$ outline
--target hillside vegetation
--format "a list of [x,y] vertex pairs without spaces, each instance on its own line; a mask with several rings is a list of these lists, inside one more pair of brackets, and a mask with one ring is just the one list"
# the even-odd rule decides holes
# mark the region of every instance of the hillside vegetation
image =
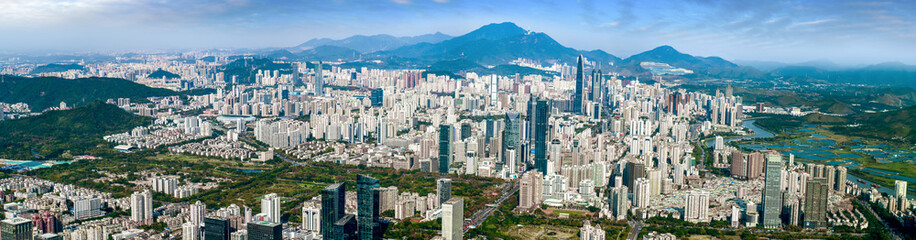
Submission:
[[159,88],[153,88],[124,79],[91,77],[92,78],[67,79],[52,77],[39,77],[33,78],[2,75],[0,79],[0,102],[12,103],[21,102],[28,103],[33,111],[41,111],[50,107],[58,106],[62,100],[71,106],[81,106],[99,100],[106,100],[110,98],[129,98],[137,100],[155,96],[166,96],[177,95],[175,91]]

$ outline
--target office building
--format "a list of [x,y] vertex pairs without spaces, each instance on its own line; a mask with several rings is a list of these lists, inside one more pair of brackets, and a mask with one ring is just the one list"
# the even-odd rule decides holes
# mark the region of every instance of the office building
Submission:
[[452,181],[451,179],[443,178],[439,178],[441,179],[437,179],[437,191],[436,193],[438,197],[438,202],[436,203],[440,206],[451,198],[451,186]]
[[629,209],[630,205],[628,197],[628,191],[626,186],[620,186],[609,189],[609,193],[608,204],[610,208],[612,214],[617,220],[621,220],[626,219],[627,212]]
[[0,223],[0,239],[5,240],[32,240],[32,221],[24,218],[18,217],[1,220]]
[[282,240],[282,225],[278,223],[269,222],[263,221],[257,221],[253,222],[249,222],[247,225],[247,236],[248,240]]
[[334,223],[326,235],[322,235],[324,240],[354,240],[358,239],[357,229],[358,227],[357,221],[355,216],[351,214],[346,214]]
[[325,85],[322,67],[323,63],[320,61],[316,63],[315,69],[314,88],[314,92],[316,96],[323,96],[324,94],[324,85]]
[[321,191],[321,226],[320,231],[322,235],[329,236],[330,232],[338,221],[345,216],[345,183],[333,183],[325,188]]
[[543,189],[543,177],[540,172],[532,170],[524,173],[519,182],[519,209],[524,210],[529,210],[538,206],[542,203]]
[[438,161],[439,165],[439,174],[448,174],[452,163],[452,149],[451,145],[452,139],[452,129],[450,125],[440,125],[439,128],[439,157]]
[[381,107],[383,104],[383,97],[384,91],[380,88],[374,88],[376,89],[372,89],[370,93],[370,97],[371,105],[377,107]]
[[446,240],[462,240],[463,238],[464,207],[462,198],[453,198],[442,204],[442,210],[441,215],[442,217],[441,230],[443,238]]
[[380,214],[379,193],[378,188],[380,187],[379,180],[367,175],[359,174],[361,175],[357,175],[357,210],[358,237],[362,240],[372,240],[381,239],[380,233],[378,232],[379,218]]
[[534,161],[535,168],[543,174],[548,174],[547,169],[547,148],[548,130],[549,126],[548,124],[550,112],[549,111],[549,107],[547,101],[539,99],[533,102],[532,106],[529,110],[529,114],[533,113],[533,122],[534,127],[532,130],[533,137]]
[[570,100],[572,103],[572,111],[576,114],[582,114],[582,107],[584,98],[583,97],[584,84],[585,84],[584,76],[583,61],[583,56],[579,55],[577,62],[576,77],[576,83],[575,90],[574,94]]
[[772,229],[781,227],[781,220],[780,216],[782,207],[781,174],[783,168],[781,155],[777,154],[771,154],[767,156],[765,177],[764,188],[762,192],[763,196],[763,213],[762,215],[764,228]]
[[229,220],[225,218],[219,217],[206,217],[204,220],[203,240],[230,240],[230,227]]

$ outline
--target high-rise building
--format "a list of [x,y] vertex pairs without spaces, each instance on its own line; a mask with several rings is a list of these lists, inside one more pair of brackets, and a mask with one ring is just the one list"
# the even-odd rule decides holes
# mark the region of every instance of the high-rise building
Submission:
[[510,112],[506,113],[506,117],[504,120],[504,125],[505,125],[502,137],[502,154],[503,158],[505,158],[501,160],[505,162],[512,161],[518,162],[520,160],[518,158],[519,154],[516,154],[516,159],[505,159],[508,154],[506,154],[508,149],[520,150],[520,123],[521,119],[518,113]]
[[1,220],[0,223],[0,239],[5,240],[32,240],[32,221],[24,218],[18,217]]
[[204,221],[204,225],[203,240],[230,240],[230,229],[229,220],[225,218],[217,217],[206,217]]
[[610,188],[609,193],[608,204],[613,215],[617,220],[621,220],[626,219],[627,212],[629,209],[630,205],[628,197],[628,191],[626,186],[617,186],[619,187]]
[[302,230],[308,231],[316,233],[320,233],[321,227],[321,206],[312,202],[306,202],[302,208]]
[[253,222],[249,222],[247,225],[247,236],[248,240],[282,240],[282,225],[278,223],[275,223],[263,221],[257,221]]
[[134,192],[131,196],[131,220],[143,224],[149,224],[153,223],[152,202],[152,194],[149,190],[145,190],[142,192]]
[[261,200],[261,213],[268,217],[267,221],[274,223],[281,223],[281,216],[280,211],[281,209],[279,196],[275,193],[271,193],[264,196]]
[[324,188],[321,192],[321,199],[322,203],[321,208],[321,226],[320,231],[323,236],[330,236],[331,231],[339,220],[345,216],[345,211],[346,207],[345,202],[345,183],[341,182],[332,184]]
[[357,176],[357,213],[358,235],[360,240],[372,240],[381,239],[381,236],[378,231],[379,219],[380,214],[379,209],[379,193],[378,189],[380,186],[378,179],[365,175],[361,174]]
[[633,201],[633,206],[637,208],[644,209],[648,207],[650,199],[651,194],[650,193],[650,184],[648,179],[644,178],[639,178],[634,180]]
[[195,225],[194,223],[190,221],[183,224],[182,225],[182,239],[185,240],[200,240],[200,227],[199,225]]
[[836,181],[834,189],[841,194],[845,194],[846,190],[847,172],[847,168],[843,166],[839,166],[837,169],[836,174]]
[[580,240],[602,240],[606,239],[606,234],[605,230],[601,228],[600,224],[596,224],[593,227],[587,219],[581,229],[580,227]]
[[520,187],[519,190],[519,208],[523,210],[528,210],[538,206],[541,204],[541,199],[543,195],[543,176],[540,172],[532,170],[523,174],[519,182]]
[[624,181],[624,185],[630,188],[635,191],[635,180],[641,178],[646,178],[645,164],[631,161],[628,161],[625,166],[624,175],[623,177]]
[[591,101],[598,103],[601,103],[604,96],[604,85],[605,87],[604,80],[601,70],[593,70],[592,73],[591,92],[590,90]]
[[314,87],[315,95],[318,96],[323,96],[324,94],[324,82],[322,66],[324,64],[320,61],[316,64],[315,71]]
[[326,235],[322,235],[324,240],[353,240],[358,239],[357,230],[357,225],[356,216],[350,214],[346,214],[338,220],[332,224],[330,231]]
[[782,207],[781,179],[781,174],[783,166],[782,163],[781,155],[777,154],[771,154],[767,156],[765,178],[764,188],[762,192],[763,196],[763,215],[762,213],[764,227],[772,229],[781,227],[781,220],[780,216]]
[[439,167],[439,174],[448,174],[450,167],[452,163],[452,150],[451,146],[452,136],[452,130],[450,125],[440,125],[439,128]]
[[443,238],[446,240],[463,240],[464,207],[462,198],[453,198],[442,204],[442,210],[441,214],[442,218],[441,230]]
[[684,220],[695,223],[700,222],[708,222],[709,220],[708,212],[709,198],[709,193],[704,191],[689,191],[686,199]]
[[829,187],[825,178],[815,178],[809,180],[806,187],[805,200],[804,223],[806,228],[819,228],[827,226],[827,205],[828,191]]
[[196,202],[190,205],[189,208],[190,211],[189,222],[199,227],[200,226],[204,223],[204,219],[207,215],[207,211],[206,204],[203,203],[199,201],[196,201]]
[[371,105],[379,107],[383,105],[383,97],[384,91],[380,88],[374,88],[376,89],[372,89],[370,93],[370,97]]
[[451,190],[452,180],[447,178],[439,178],[441,179],[437,179],[437,191],[436,193],[438,197],[438,203],[436,204],[440,205],[451,199]]
[[584,76],[583,61],[583,56],[579,55],[577,62],[576,79],[576,85],[575,92],[571,99],[573,108],[572,107],[572,111],[576,114],[582,114],[582,107],[584,98],[583,97],[584,84],[585,84]]
[[98,198],[92,197],[94,198],[86,198],[78,200],[74,202],[74,209],[73,214],[76,219],[83,219],[95,217],[101,215],[100,207],[101,205],[101,200]]
[[896,197],[906,199],[907,195],[907,182],[905,181],[899,180],[895,180],[895,195]]
[[543,174],[548,174],[547,169],[547,145],[548,133],[549,107],[547,101],[540,99],[533,102],[533,108],[529,109],[529,114],[533,110],[533,118],[534,127],[532,132],[534,141],[533,140],[534,160],[535,168]]

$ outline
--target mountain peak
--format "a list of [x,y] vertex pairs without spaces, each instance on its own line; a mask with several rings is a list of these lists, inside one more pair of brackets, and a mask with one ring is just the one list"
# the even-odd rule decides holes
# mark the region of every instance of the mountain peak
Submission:
[[469,33],[462,36],[464,38],[468,40],[484,39],[489,40],[497,40],[528,33],[528,31],[518,26],[514,23],[510,22],[504,22],[502,23],[492,23],[481,27]]
[[677,53],[681,53],[672,47],[668,45],[662,45],[651,50],[651,52],[660,52]]

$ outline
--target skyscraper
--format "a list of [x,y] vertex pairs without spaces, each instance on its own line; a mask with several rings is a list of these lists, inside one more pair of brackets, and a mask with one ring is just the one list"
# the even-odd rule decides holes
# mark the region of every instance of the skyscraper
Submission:
[[189,221],[190,222],[196,226],[202,226],[203,223],[207,213],[206,204],[203,203],[199,201],[194,202],[196,203],[190,205],[189,208],[190,212]]
[[337,221],[344,217],[345,213],[345,183],[333,183],[325,188],[321,191],[321,199],[322,203],[321,208],[321,226],[320,231],[323,236],[329,236]]
[[906,199],[907,195],[907,181],[895,180],[895,193],[896,197]]
[[206,217],[204,221],[204,229],[203,240],[230,240],[230,227],[229,222],[227,219],[219,217]]
[[361,174],[357,176],[357,204],[358,214],[357,216],[358,232],[359,239],[364,240],[371,240],[380,239],[381,237],[377,230],[378,229],[379,209],[379,180],[375,178]]
[[451,163],[452,165],[451,148],[451,141],[452,137],[451,134],[452,130],[450,125],[440,125],[439,128],[439,174],[448,174]]
[[[510,112],[506,113],[506,117],[504,120],[505,128],[502,137],[502,141],[503,161],[506,162],[510,161],[510,159],[505,159],[507,156],[506,151],[511,148],[516,150],[520,149],[520,138],[519,134],[520,128],[520,118],[518,113]],[[518,162],[518,159],[514,159],[514,161]]]
[[315,71],[314,87],[315,95],[318,96],[323,96],[324,94],[324,82],[322,66],[324,64],[320,61],[316,64]]
[[648,207],[650,199],[650,187],[649,180],[645,178],[639,178],[634,180],[633,201],[633,206],[637,208],[644,209]]
[[572,111],[576,114],[581,114],[582,112],[583,97],[584,83],[585,83],[584,79],[583,58],[580,54],[577,61],[576,80],[576,85],[575,92],[571,99],[573,108]]
[[451,198],[451,183],[452,183],[451,179],[445,178],[439,178],[441,179],[437,179],[437,189],[438,203],[440,206]]
[[442,204],[442,219],[441,230],[443,238],[446,240],[463,240],[463,222],[464,219],[463,198],[453,198]]
[[591,96],[590,100],[597,103],[601,103],[601,98],[603,98],[604,80],[602,75],[601,70],[592,70],[592,76],[590,96]]
[[24,218],[18,217],[1,220],[0,223],[0,239],[5,240],[32,240],[32,221]]
[[847,173],[847,169],[843,166],[841,166],[837,167],[835,182],[836,181],[834,189],[841,194],[845,194],[846,190]]
[[372,107],[373,106],[382,106],[383,102],[383,97],[384,91],[380,88],[376,88],[371,90],[370,95],[370,99]]
[[549,107],[546,100],[539,99],[534,101],[532,109],[529,109],[529,114],[533,109],[533,119],[534,127],[532,132],[534,141],[534,160],[535,168],[543,174],[548,174],[547,169],[547,143],[548,133]]
[[645,164],[631,161],[628,161],[625,166],[624,176],[623,177],[624,181],[624,185],[634,190],[635,190],[635,180],[641,178],[646,178]]
[[819,228],[827,226],[827,218],[826,220],[827,210],[828,186],[826,178],[815,178],[809,180],[807,183],[805,195],[805,200],[804,223],[806,228]]
[[540,172],[532,170],[523,174],[519,181],[520,188],[519,191],[519,208],[525,210],[531,209],[540,205],[543,194],[543,176]]
[[764,188],[762,192],[763,196],[763,224],[765,228],[779,228],[781,225],[780,215],[782,207],[781,181],[782,163],[781,155],[777,154],[769,154],[767,157]]
[[145,190],[142,192],[134,192],[131,196],[131,220],[145,225],[153,223],[152,204],[152,194],[149,190]]
[[269,217],[269,221],[273,223],[281,223],[280,204],[280,199],[276,193],[271,193],[264,196],[261,200],[261,213]]
[[306,202],[302,208],[302,229],[308,231],[319,233],[321,228],[321,206],[313,202]]
[[628,191],[626,186],[621,186],[617,187],[614,187],[609,190],[609,196],[608,201],[611,212],[617,220],[621,220],[626,219],[626,215],[630,205],[628,198]]

